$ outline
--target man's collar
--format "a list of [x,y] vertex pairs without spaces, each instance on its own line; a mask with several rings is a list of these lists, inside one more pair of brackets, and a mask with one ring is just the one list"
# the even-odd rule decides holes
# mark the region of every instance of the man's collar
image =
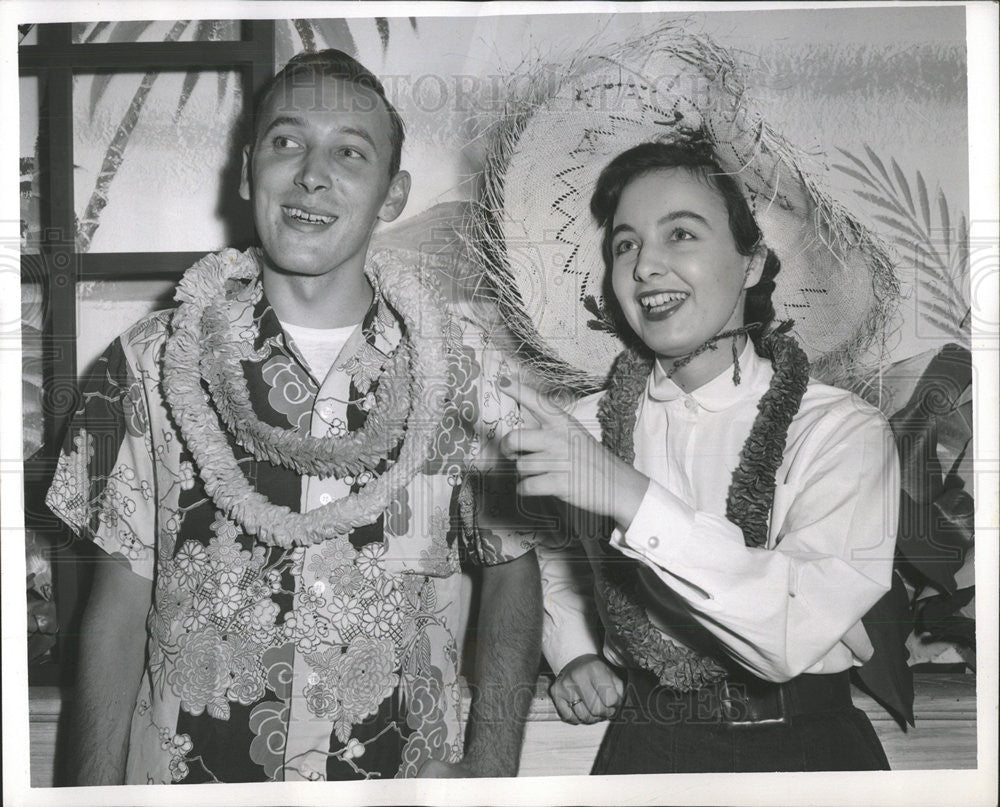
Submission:
[[[259,295],[253,310],[253,317],[258,324],[257,339],[254,345],[254,350],[259,350],[269,340],[274,344],[280,337],[284,340],[282,327],[275,311],[268,301],[259,277],[254,283],[257,289],[248,289],[247,294]],[[386,318],[393,322],[391,313],[376,293],[362,321],[362,326],[366,340],[372,343],[376,334],[384,330]]]
[[254,346],[255,350],[259,350],[268,339],[273,341],[283,333],[278,317],[268,301],[264,292],[263,287],[258,278],[256,282],[260,288],[259,298],[254,309],[254,317],[258,324],[256,344]]
[[651,399],[659,401],[671,401],[686,395],[707,411],[721,411],[751,396],[757,397],[768,388],[773,374],[771,363],[756,354],[751,339],[748,340],[739,358],[741,380],[739,385],[734,384],[732,364],[714,378],[687,394],[668,376],[659,361],[655,362],[647,386],[647,394]]

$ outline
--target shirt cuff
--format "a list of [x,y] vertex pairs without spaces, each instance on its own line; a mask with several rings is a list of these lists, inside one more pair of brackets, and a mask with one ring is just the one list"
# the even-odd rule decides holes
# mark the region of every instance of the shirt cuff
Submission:
[[658,566],[664,567],[662,559],[668,543],[675,545],[686,542],[694,529],[696,511],[654,480],[651,480],[638,509],[628,529],[623,532],[616,528],[611,535],[610,543],[620,549],[627,548]]
[[592,580],[588,574],[585,578],[572,568],[563,552],[549,552],[543,545],[538,555],[543,597],[543,625],[542,646],[545,657],[552,671],[558,674],[566,664],[581,655],[590,653],[600,655],[600,619],[595,606]]
[[573,620],[568,620],[568,624],[559,624],[558,629],[552,624],[545,625],[543,640],[544,655],[552,670],[557,676],[569,662],[584,654],[602,655],[602,649],[594,626],[590,626]]

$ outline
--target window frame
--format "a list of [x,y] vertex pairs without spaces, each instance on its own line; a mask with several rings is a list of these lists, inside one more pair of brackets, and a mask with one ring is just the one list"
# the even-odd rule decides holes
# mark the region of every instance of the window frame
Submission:
[[241,73],[244,105],[251,105],[258,92],[275,73],[275,20],[240,20],[240,39],[186,42],[72,43],[72,22],[37,25],[37,44],[19,47],[19,76],[39,76],[39,121],[40,225],[39,254],[21,255],[21,279],[43,284],[42,381],[43,440],[40,451],[24,462],[24,496],[25,526],[56,538],[51,560],[58,629],[53,664],[32,665],[28,672],[30,684],[67,685],[72,682],[75,636],[91,571],[91,551],[82,547],[44,505],[44,497],[53,475],[63,436],[80,399],[77,371],[77,284],[84,280],[120,280],[179,277],[204,252],[77,253],[75,246],[76,233],[73,164],[73,78],[75,73],[228,68]]

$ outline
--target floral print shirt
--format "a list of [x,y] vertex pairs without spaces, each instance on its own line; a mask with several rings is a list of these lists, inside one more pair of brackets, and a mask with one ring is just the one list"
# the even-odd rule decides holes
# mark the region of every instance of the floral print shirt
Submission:
[[[503,563],[533,548],[531,525],[513,525],[512,475],[497,473],[497,440],[519,421],[514,402],[499,394],[498,380],[506,370],[502,356],[470,321],[454,320],[449,368],[450,401],[433,449],[421,471],[375,523],[307,548],[279,549],[254,540],[213,506],[161,396],[159,363],[172,314],[161,312],[145,318],[116,340],[99,359],[71,425],[47,500],[51,510],[75,530],[153,582],[153,599],[148,615],[148,656],[132,719],[126,779],[128,783],[312,780],[412,776],[428,758],[457,762],[462,754],[456,630],[462,613],[460,559],[487,564]],[[257,328],[255,355],[242,363],[255,412],[264,422],[321,436],[342,434],[363,425],[380,369],[400,337],[398,321],[378,299],[324,380],[313,377],[255,281],[233,291],[232,317]],[[304,512],[362,487],[372,476],[320,479],[257,460],[229,441],[248,479],[273,502]],[[465,477],[476,481],[476,528],[463,531],[456,495]]]

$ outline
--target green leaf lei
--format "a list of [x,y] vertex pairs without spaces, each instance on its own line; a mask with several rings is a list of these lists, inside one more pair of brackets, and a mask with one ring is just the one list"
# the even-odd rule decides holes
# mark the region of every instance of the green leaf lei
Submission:
[[[790,323],[763,338],[760,351],[771,360],[775,371],[769,387],[758,403],[758,413],[744,446],[727,495],[727,518],[742,529],[746,546],[758,547],[766,545],[769,518],[774,496],[776,472],[782,461],[789,426],[800,406],[808,381],[809,363],[805,354],[792,337],[783,335]],[[615,556],[598,563],[598,584],[613,624],[635,663],[657,676],[662,685],[680,691],[691,691],[726,677],[727,671],[716,659],[672,642],[651,623],[639,593],[638,562]],[[615,362],[608,391],[601,400],[598,412],[603,444],[628,463],[634,464],[634,431],[638,406],[652,368],[652,358],[626,349]]]

